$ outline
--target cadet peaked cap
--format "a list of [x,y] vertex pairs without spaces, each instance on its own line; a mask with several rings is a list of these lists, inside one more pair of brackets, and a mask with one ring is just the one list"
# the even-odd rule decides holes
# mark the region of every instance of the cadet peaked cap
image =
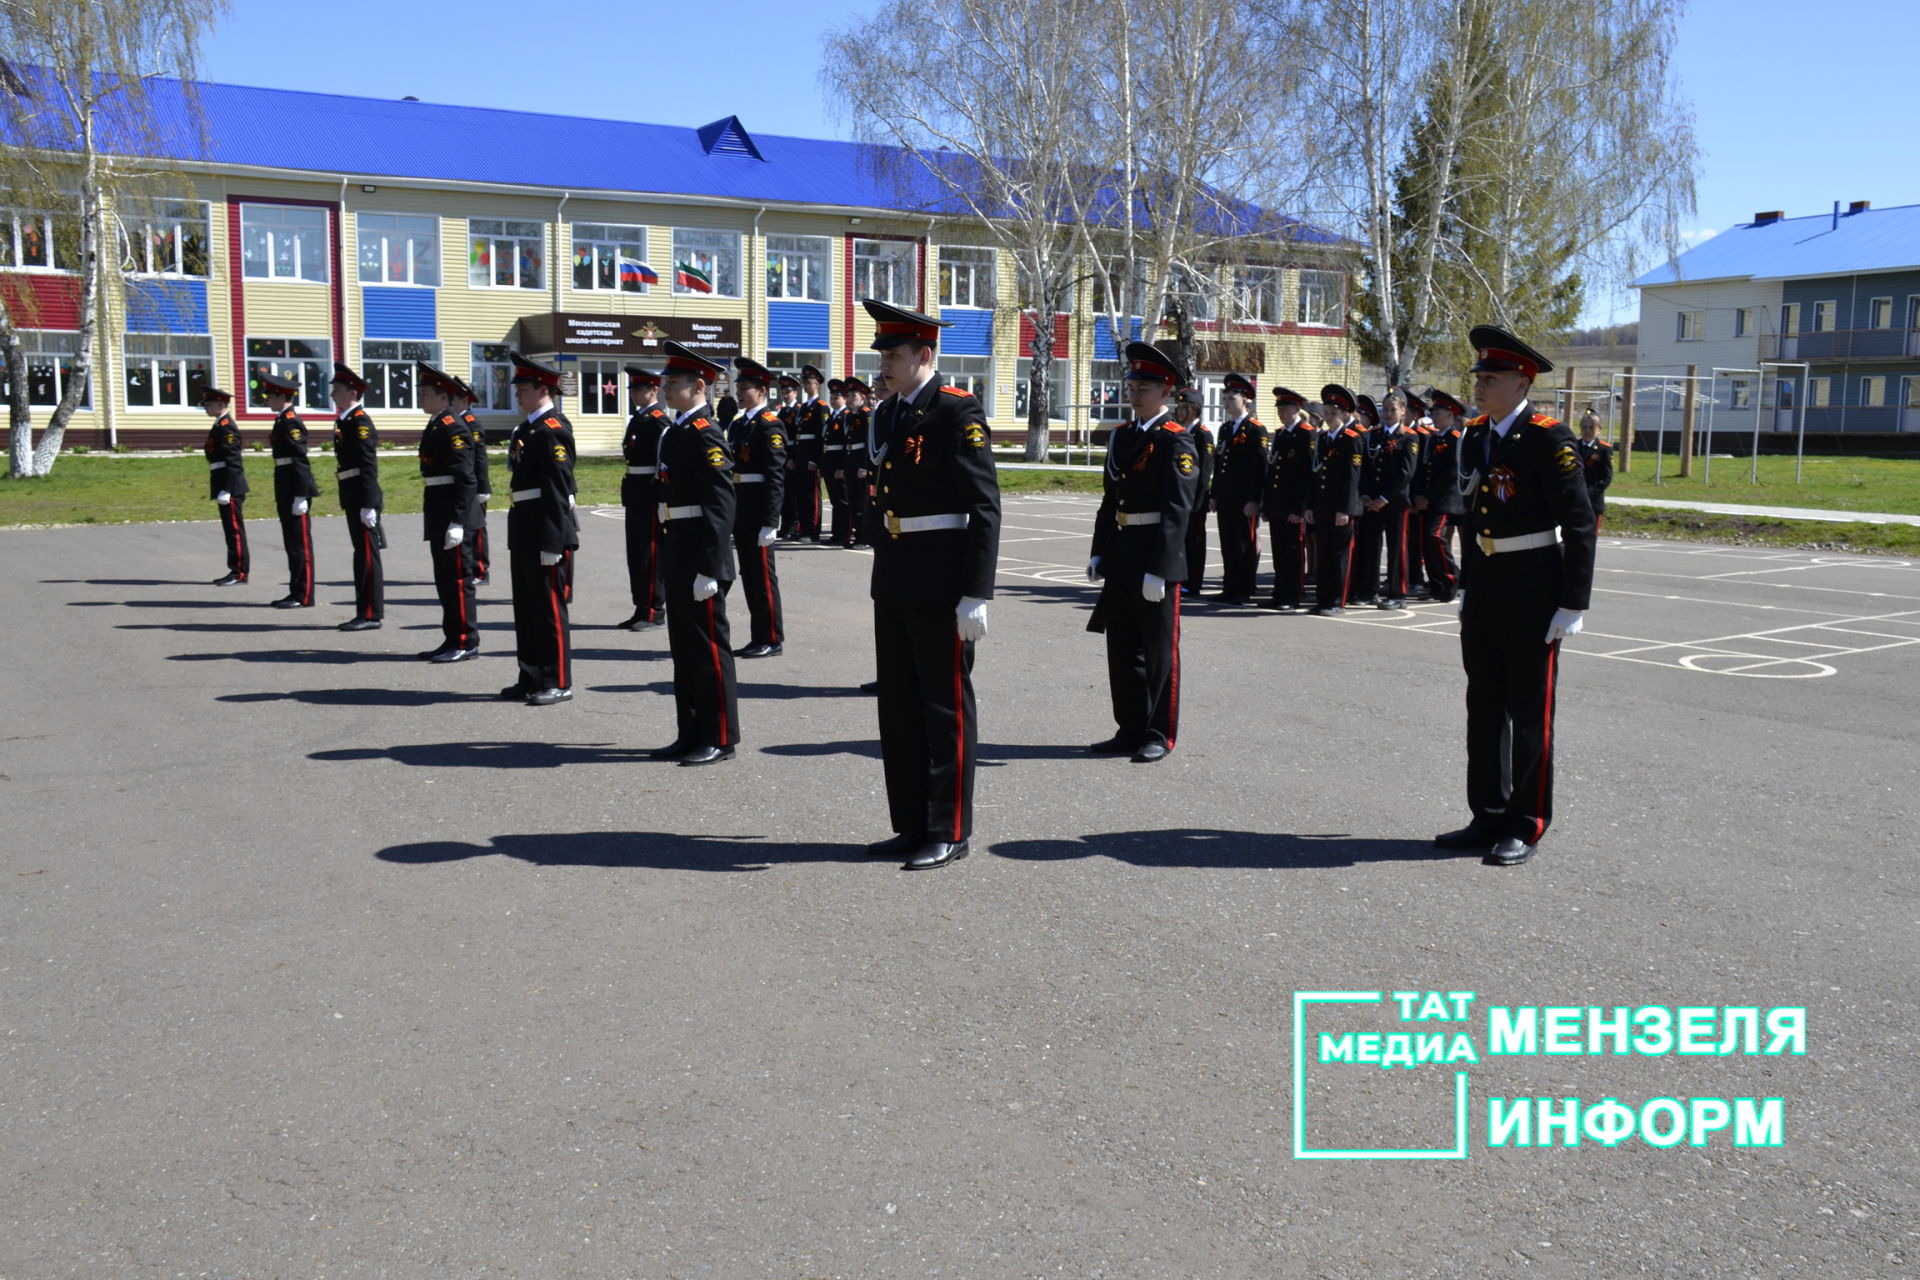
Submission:
[[346,385],[358,394],[364,392],[368,386],[368,381],[347,365],[336,361],[333,365],[332,383]]
[[803,381],[810,379],[816,382],[826,382],[825,375],[815,366],[811,364],[804,364],[799,375]]
[[[296,380],[284,378],[265,372],[260,372],[254,376],[255,383],[264,392],[290,396],[298,395],[299,384]],[[360,389],[364,388],[365,384],[361,382]]]
[[1250,399],[1255,396],[1256,392],[1254,382],[1250,377],[1237,373],[1228,373],[1224,379],[1224,391],[1237,393]]
[[1382,419],[1377,403],[1369,396],[1361,394],[1355,396],[1353,407],[1373,424],[1378,425]]
[[1320,393],[1320,403],[1331,405],[1344,411],[1353,412],[1356,407],[1354,394],[1341,384],[1325,384]]
[[1457,417],[1463,417],[1467,414],[1465,405],[1453,396],[1437,388],[1430,387],[1426,395],[1427,402],[1433,408],[1445,408]]
[[1189,386],[1182,386],[1174,394],[1174,402],[1180,405],[1198,408],[1204,408],[1204,397],[1202,392],[1197,388]]
[[649,386],[659,386],[662,380],[658,372],[639,365],[628,364],[623,366],[623,370],[632,381]]
[[1172,359],[1152,344],[1141,341],[1130,341],[1124,351],[1129,367],[1124,379],[1138,381],[1159,382],[1170,388],[1178,387],[1183,379]]
[[458,379],[422,361],[415,361],[416,371],[422,384],[429,386],[449,396],[465,394]]
[[211,400],[219,399],[230,403],[234,398],[231,392],[209,385],[201,390],[200,403],[204,404]]
[[1552,362],[1516,337],[1496,326],[1478,325],[1470,330],[1469,340],[1478,357],[1471,372],[1519,372],[1531,380],[1555,368]]
[[541,385],[553,390],[558,390],[560,377],[559,371],[539,364],[521,355],[518,351],[508,350],[513,370],[511,381],[514,385],[529,384]]
[[663,371],[664,375],[680,374],[698,377],[711,384],[727,371],[724,366],[697,353],[678,341],[668,340],[663,345],[668,358]]
[[1272,390],[1272,395],[1277,405],[1297,404],[1303,406],[1306,402],[1305,395],[1283,386],[1277,386]]
[[1410,415],[1416,418],[1425,416],[1428,409],[1427,403],[1419,396],[1407,388],[1399,388],[1399,393],[1403,399]]
[[741,385],[753,384],[765,389],[773,385],[775,381],[775,375],[761,363],[745,357],[737,357],[732,361],[735,372],[735,382]]
[[863,298],[861,303],[875,323],[875,334],[869,348],[875,350],[886,350],[905,343],[938,344],[939,330],[951,326],[948,322],[871,298]]
[[845,391],[851,393],[856,392],[871,395],[871,388],[862,380],[855,375],[842,380],[842,386]]

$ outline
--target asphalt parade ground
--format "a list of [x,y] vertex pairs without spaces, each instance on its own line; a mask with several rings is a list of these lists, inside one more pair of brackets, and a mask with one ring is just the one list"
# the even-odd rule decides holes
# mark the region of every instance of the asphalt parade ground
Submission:
[[[874,718],[866,555],[818,547],[782,549],[789,637],[783,657],[740,664],[744,749],[731,763],[685,770],[643,756],[674,736],[665,631],[630,634],[618,510],[586,517],[574,615],[576,700],[540,710],[495,696],[514,674],[501,517],[480,662],[429,666],[438,619],[416,518],[394,518],[385,629],[347,635],[346,532],[316,521],[321,607],[285,613],[277,528],[253,519],[254,580],[227,590],[215,523],[0,532],[0,1277],[1250,1277],[1792,1277],[1891,1280],[1920,1274],[1915,1124],[1920,564],[1896,559],[1602,539],[1593,610],[1562,656],[1556,824],[1532,863],[1505,870],[1431,848],[1432,834],[1463,822],[1462,681],[1451,605],[1313,619],[1191,601],[1183,610],[1178,747],[1153,767],[1084,752],[1111,731],[1100,637],[1085,633],[1090,497],[1008,497],[998,592],[976,666],[982,748],[973,857],[925,875],[861,855],[887,832]],[[1714,1009],[1713,1053],[1492,1053],[1492,1008]],[[1411,1067],[1321,1060],[1320,1033],[1439,1036],[1448,1056]],[[1742,1145],[1703,1100],[1778,1099],[1779,1129]],[[1675,1143],[1617,1126],[1653,1098],[1676,1098],[1696,1130]],[[1494,1145],[1493,1100],[1585,1119]],[[1396,992],[1474,992],[1464,1020],[1401,1020]],[[1774,1009],[1805,1009],[1804,1054],[1769,1030]],[[1465,1158],[1297,1158],[1306,1151],[1450,1151]]]

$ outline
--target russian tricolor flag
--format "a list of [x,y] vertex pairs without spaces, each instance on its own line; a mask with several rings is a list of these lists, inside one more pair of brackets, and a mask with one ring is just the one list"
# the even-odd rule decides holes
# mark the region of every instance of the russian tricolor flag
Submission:
[[659,282],[658,273],[646,263],[626,258],[620,258],[617,264],[622,285],[653,285]]

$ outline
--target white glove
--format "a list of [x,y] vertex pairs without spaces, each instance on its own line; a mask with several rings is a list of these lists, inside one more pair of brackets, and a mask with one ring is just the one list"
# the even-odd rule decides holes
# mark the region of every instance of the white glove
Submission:
[[987,601],[964,596],[956,606],[956,621],[958,636],[964,642],[978,642],[988,635]]
[[1097,581],[1103,576],[1099,568],[1101,556],[1094,556],[1089,559],[1087,570],[1087,577],[1089,581]]
[[456,524],[450,524],[445,531],[443,549],[450,550],[458,546],[463,542],[465,533],[463,526]]
[[1583,628],[1584,611],[1561,608],[1557,609],[1546,634],[1545,643],[1550,644],[1580,633]]
[[758,532],[756,540],[759,547],[766,547],[771,545],[777,540],[777,529],[773,527],[763,527]]
[[562,552],[548,552],[544,551],[540,553],[540,562],[545,567],[551,567],[559,564],[562,558]]
[[1165,599],[1166,589],[1166,580],[1158,575],[1144,574],[1142,582],[1142,595],[1146,601],[1157,603]]
[[716,580],[704,574],[700,574],[693,580],[692,591],[693,599],[697,602],[708,600],[718,593],[718,584]]
[[479,493],[477,496],[477,502],[481,505],[485,505],[491,500],[491,493]]
[[574,510],[576,503],[575,495],[570,492],[567,499],[567,503],[569,510]]
[[291,505],[291,509],[294,515],[305,515],[309,513],[310,507],[309,500],[304,497],[299,497],[294,499]]
[[359,514],[363,526],[369,529],[375,529],[378,524],[378,511],[371,508],[362,508]]
[[222,490],[216,493],[215,498],[216,503],[223,506],[229,504],[231,500],[231,495],[229,491]]

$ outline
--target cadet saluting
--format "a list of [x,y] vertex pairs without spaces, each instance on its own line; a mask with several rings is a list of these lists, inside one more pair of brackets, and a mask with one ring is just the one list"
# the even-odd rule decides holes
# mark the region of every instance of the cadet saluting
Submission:
[[333,435],[339,502],[346,516],[353,549],[354,617],[337,628],[345,632],[380,629],[384,613],[384,574],[381,554],[386,540],[379,526],[383,497],[378,480],[378,431],[360,402],[368,383],[346,365],[336,362],[329,392],[337,414]]
[[423,502],[424,539],[428,542],[436,590],[442,609],[443,642],[437,647],[418,655],[436,663],[453,663],[479,656],[479,640],[475,618],[474,577],[465,552],[469,539],[466,522],[477,508],[476,460],[469,431],[451,407],[460,390],[459,381],[423,362],[417,362],[419,405],[432,416],[418,443],[419,461],[424,483]]
[[241,438],[228,411],[232,397],[228,392],[209,386],[202,394],[202,408],[214,421],[202,449],[209,465],[210,497],[215,501],[221,520],[228,572],[212,582],[217,586],[242,584],[247,581],[250,565],[242,508],[248,489],[245,474]]
[[1460,612],[1462,658],[1467,678],[1467,793],[1473,817],[1467,827],[1435,837],[1441,848],[1487,848],[1486,863],[1507,867],[1530,859],[1552,819],[1552,755],[1558,652],[1562,638],[1579,633],[1589,601],[1596,546],[1595,523],[1574,438],[1565,425],[1533,409],[1527,397],[1533,379],[1554,365],[1518,339],[1493,326],[1475,326],[1469,336],[1477,354],[1474,398],[1483,414],[1469,422],[1459,447],[1470,509],[1463,519]]
[[294,406],[299,384],[263,374],[257,379],[266,390],[268,403],[277,415],[270,433],[270,447],[274,462],[274,496],[289,568],[288,595],[272,603],[275,608],[311,607],[314,602],[314,568],[310,524],[310,499],[319,495],[308,460],[307,431]]
[[871,590],[874,606],[879,728],[893,838],[867,846],[872,856],[901,858],[910,871],[943,867],[967,855],[972,822],[977,742],[976,708],[971,676],[975,646],[987,633],[986,609],[993,592],[1000,523],[1000,497],[984,411],[972,393],[946,384],[935,369],[938,335],[945,322],[869,298],[862,303],[877,325],[872,343],[894,397],[875,411],[869,453],[878,470],[871,518],[875,550]]
[[1152,763],[1164,758],[1175,745],[1178,723],[1179,681],[1179,591],[1167,587],[1187,577],[1186,538],[1197,489],[1197,459],[1192,437],[1169,417],[1167,401],[1181,377],[1171,360],[1149,343],[1128,343],[1126,384],[1134,419],[1110,432],[1102,501],[1096,516],[1088,578],[1105,580],[1087,630],[1105,633],[1112,708],[1118,732],[1089,748],[1097,754],[1130,754],[1134,763]]
[[784,426],[777,415],[766,408],[767,391],[775,377],[760,363],[742,357],[734,360],[740,409],[728,433],[733,458],[736,508],[732,531],[750,622],[749,644],[736,652],[738,658],[763,658],[783,652],[784,626],[774,544],[783,510],[787,455]]
[[569,623],[562,554],[578,544],[578,528],[572,511],[574,444],[570,422],[552,403],[559,384],[559,373],[511,351],[515,399],[524,416],[510,438],[508,448],[511,505],[508,516],[509,558],[519,679],[501,691],[503,699],[525,699],[528,706],[550,706],[572,698]]

